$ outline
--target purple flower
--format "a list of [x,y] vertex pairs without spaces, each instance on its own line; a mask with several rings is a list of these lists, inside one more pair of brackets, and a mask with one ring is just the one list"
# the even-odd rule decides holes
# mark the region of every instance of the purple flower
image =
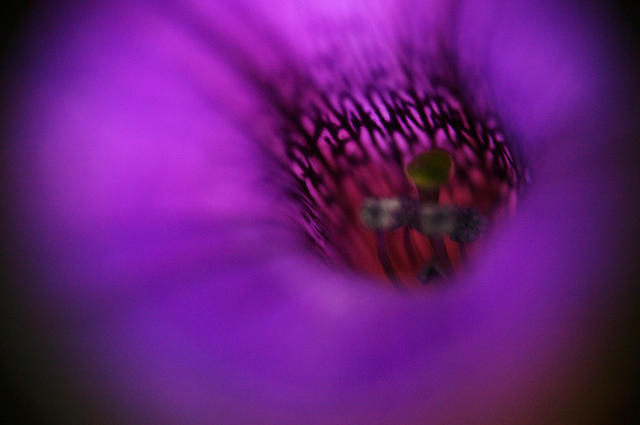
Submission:
[[[571,2],[408,1],[150,2],[136,1],[61,5],[55,14],[36,13],[12,77],[9,161],[11,197],[20,227],[16,257],[37,277],[25,281],[23,298],[54,343],[61,376],[69,380],[70,408],[79,413],[85,403],[114,423],[435,424],[478,423],[575,423],[608,421],[610,412],[625,405],[626,386],[617,381],[625,371],[607,349],[619,350],[630,309],[635,230],[632,176],[636,176],[630,73],[612,15],[603,7],[578,7]],[[533,174],[515,215],[494,228],[476,261],[440,290],[399,291],[370,283],[371,278],[340,263],[347,251],[356,258],[366,253],[356,246],[346,251],[336,228],[325,229],[327,211],[344,211],[309,200],[329,201],[320,184],[300,188],[296,166],[310,160],[308,149],[320,149],[324,135],[304,140],[314,129],[314,116],[340,127],[328,105],[343,91],[369,111],[383,101],[374,94],[430,90],[443,83],[479,122],[490,127],[488,111],[501,120],[508,149],[518,152]],[[371,185],[393,184],[367,169]],[[344,116],[366,120],[367,112]],[[525,173],[514,164],[505,173]],[[326,164],[318,178],[330,179]],[[345,199],[365,195],[353,189]],[[366,134],[354,139],[364,147]]]

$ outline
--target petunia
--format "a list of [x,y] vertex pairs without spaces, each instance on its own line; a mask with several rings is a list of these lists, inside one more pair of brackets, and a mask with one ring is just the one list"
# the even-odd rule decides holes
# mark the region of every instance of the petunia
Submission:
[[[481,423],[611,423],[634,399],[625,378],[632,354],[629,339],[637,225],[634,208],[635,144],[633,61],[626,59],[623,35],[608,8],[562,2],[437,1],[207,2],[185,1],[62,4],[54,11],[36,11],[11,76],[9,167],[16,259],[30,271],[20,287],[21,298],[56,359],[50,361],[58,381],[35,391],[36,381],[20,380],[21,391],[36,395],[62,391],[41,408],[54,419],[87,423],[434,424]],[[330,97],[344,91],[368,111],[380,107],[378,119],[390,113],[376,93],[386,90],[426,92],[442,81],[456,103],[461,98],[483,126],[497,118],[514,161],[505,171],[524,186],[512,215],[500,216],[473,259],[450,281],[422,291],[394,289],[368,274],[370,260],[349,268],[369,251],[352,244],[348,229],[326,228],[329,213],[357,207],[364,194],[354,188],[337,207],[319,205],[329,199],[317,183],[302,189],[294,155],[285,151],[297,141],[303,164],[322,143],[322,135],[310,141],[303,136],[313,131],[312,110],[331,123]],[[391,184],[370,166],[364,175],[372,185]],[[321,167],[320,178],[357,167],[346,161],[339,168]],[[360,147],[372,144],[362,133],[352,141]],[[385,139],[386,147],[406,142]],[[371,160],[382,168],[388,160]]]

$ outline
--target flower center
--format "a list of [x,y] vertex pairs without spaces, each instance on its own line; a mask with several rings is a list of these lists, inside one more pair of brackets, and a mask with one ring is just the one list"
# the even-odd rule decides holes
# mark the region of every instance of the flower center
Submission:
[[281,159],[295,183],[291,195],[300,209],[303,227],[314,247],[334,263],[402,285],[420,285],[439,277],[452,275],[468,256],[476,255],[482,244],[482,234],[503,217],[513,212],[522,182],[522,167],[507,144],[496,120],[471,108],[454,85],[430,82],[420,89],[408,77],[405,85],[376,84],[328,93],[324,89],[301,95],[298,105],[289,113],[278,135],[282,148]]
[[415,230],[427,237],[432,254],[428,261],[416,276],[421,283],[428,283],[451,272],[452,266],[450,255],[442,238],[447,234],[451,241],[457,243],[458,253],[462,256],[464,244],[475,241],[483,229],[485,220],[480,213],[467,208],[450,205],[440,205],[440,187],[446,185],[450,179],[451,163],[450,155],[442,149],[434,149],[413,158],[406,168],[407,177],[416,185],[418,199],[385,198],[367,200],[361,209],[361,218],[366,227],[376,232],[376,243],[379,260],[388,279],[394,283],[398,283],[394,267],[388,253],[384,233],[404,227],[404,242],[406,253],[414,253],[415,249],[411,239],[411,230]]

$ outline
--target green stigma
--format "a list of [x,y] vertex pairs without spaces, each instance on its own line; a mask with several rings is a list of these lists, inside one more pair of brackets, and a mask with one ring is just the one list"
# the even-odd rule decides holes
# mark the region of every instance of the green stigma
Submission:
[[419,155],[413,158],[407,166],[406,171],[408,178],[414,182],[418,188],[425,189],[436,189],[448,182],[452,163],[450,155],[446,151],[439,149],[435,149]]

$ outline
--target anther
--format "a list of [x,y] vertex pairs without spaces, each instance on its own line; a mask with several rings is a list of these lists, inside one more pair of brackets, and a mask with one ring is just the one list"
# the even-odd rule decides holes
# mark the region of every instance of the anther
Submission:
[[379,199],[367,199],[364,203],[361,209],[361,218],[365,226],[375,230],[388,231],[404,226],[412,226],[416,221],[418,206],[418,202],[410,199],[396,198],[381,198]]
[[458,207],[456,213],[455,224],[454,228],[450,231],[448,233],[452,241],[460,243],[473,242],[478,238],[486,226],[486,219],[478,212],[472,209]]
[[448,206],[441,206],[433,204],[422,204],[419,211],[416,226],[417,230],[426,235],[429,236],[448,234],[454,231],[458,227],[457,220],[458,215],[456,207]]
[[467,208],[451,206],[441,206],[430,204],[422,204],[419,211],[416,229],[428,236],[432,236],[448,234],[452,241],[460,243],[473,242],[478,238],[484,229],[486,224],[485,218],[475,210]]
[[365,226],[375,230],[386,231],[395,229],[405,224],[405,216],[403,210],[403,204],[401,200],[397,198],[384,198],[382,199],[370,199],[366,200],[361,209],[361,218]]

